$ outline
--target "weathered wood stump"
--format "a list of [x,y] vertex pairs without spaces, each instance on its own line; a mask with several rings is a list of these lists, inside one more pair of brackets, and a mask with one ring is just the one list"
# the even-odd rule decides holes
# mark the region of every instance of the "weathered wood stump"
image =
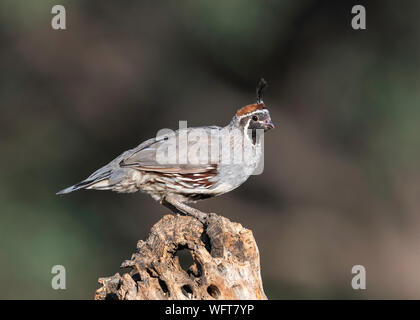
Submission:
[[[205,226],[194,218],[187,216],[166,215],[152,227],[150,234],[146,241],[140,240],[137,244],[137,249],[130,260],[124,261],[120,267],[130,269],[121,276],[118,272],[113,276],[97,280],[103,286],[97,290],[95,296],[96,300],[115,299],[121,300],[186,299],[267,299],[264,292],[260,272],[259,252],[255,240],[251,231],[243,228],[241,224],[232,222],[226,218],[211,213]],[[177,252],[187,249],[192,257],[192,265],[185,271],[181,266]]]

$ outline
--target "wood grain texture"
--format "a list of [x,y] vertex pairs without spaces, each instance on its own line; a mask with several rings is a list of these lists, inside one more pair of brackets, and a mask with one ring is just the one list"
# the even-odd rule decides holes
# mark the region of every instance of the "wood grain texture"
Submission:
[[[137,249],[130,259],[122,263],[121,267],[126,268],[127,272],[121,275],[117,272],[114,276],[98,279],[101,286],[96,292],[95,299],[100,300],[110,299],[125,300],[148,300],[163,299],[174,300],[197,299],[267,299],[264,292],[260,272],[260,263],[258,247],[251,231],[242,227],[242,225],[215,214],[209,214],[206,227],[194,218],[187,216],[166,215],[153,226],[146,241],[140,240],[137,244]],[[191,266],[182,268],[178,256],[179,250],[191,255]]]

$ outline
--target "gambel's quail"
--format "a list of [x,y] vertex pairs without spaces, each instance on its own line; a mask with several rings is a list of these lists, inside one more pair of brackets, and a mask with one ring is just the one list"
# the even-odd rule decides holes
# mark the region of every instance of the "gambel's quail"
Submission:
[[64,194],[80,189],[110,190],[122,193],[130,193],[138,191],[143,191],[176,213],[190,215],[205,223],[206,214],[186,204],[223,194],[236,188],[246,181],[248,177],[258,170],[262,156],[263,133],[274,128],[269,112],[262,100],[262,92],[267,83],[262,78],[257,87],[257,102],[243,107],[237,111],[231,122],[225,127],[210,126],[191,128],[182,128],[174,132],[158,135],[123,153],[106,165],[96,171],[86,179],[57,193]]

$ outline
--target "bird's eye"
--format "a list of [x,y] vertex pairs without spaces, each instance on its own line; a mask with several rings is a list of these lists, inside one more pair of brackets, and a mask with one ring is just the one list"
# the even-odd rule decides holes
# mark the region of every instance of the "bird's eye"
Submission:
[[258,121],[258,116],[254,115],[252,118],[253,121]]

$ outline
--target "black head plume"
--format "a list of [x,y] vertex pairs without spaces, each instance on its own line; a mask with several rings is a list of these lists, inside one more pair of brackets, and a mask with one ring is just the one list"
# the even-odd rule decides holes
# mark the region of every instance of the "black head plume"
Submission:
[[267,87],[267,82],[263,79],[265,78],[261,78],[259,81],[259,82],[256,89],[257,97],[257,104],[261,104],[263,102],[262,97],[263,90]]

